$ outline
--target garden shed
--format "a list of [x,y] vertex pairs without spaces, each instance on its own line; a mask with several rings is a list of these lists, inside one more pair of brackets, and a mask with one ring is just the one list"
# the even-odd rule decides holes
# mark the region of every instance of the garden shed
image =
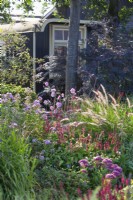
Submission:
[[[27,36],[28,40],[27,43],[27,47],[29,48],[31,56],[34,58],[43,58],[46,56],[65,56],[67,52],[67,44],[68,36],[69,22],[70,10],[68,7],[64,7],[61,11],[59,8],[59,13],[64,16],[62,17],[64,18],[60,18],[55,15],[56,9],[55,5],[51,5],[42,15],[22,16],[17,14],[18,15],[12,15],[12,20],[13,22],[9,24],[1,24],[0,27],[0,31],[8,32],[15,33],[13,32],[21,33]],[[95,27],[97,29],[98,29],[103,26],[102,22],[94,21],[89,20],[85,19],[85,14],[84,16],[81,11],[81,16],[79,34],[79,49],[85,49],[87,45],[87,43],[89,36],[90,31],[94,28],[91,27]],[[33,59],[33,74],[35,74],[36,68],[35,59]],[[0,43],[0,50],[2,46],[2,40]],[[34,86],[35,88],[35,83]]]
[[[65,18],[57,18],[55,15],[56,7],[53,5],[45,12],[43,16],[34,16],[28,17],[16,16],[12,16],[13,22],[10,24],[4,24],[0,25],[0,30],[8,32],[17,32],[25,34],[29,39],[29,41],[27,45],[29,47],[31,54],[33,57],[42,58],[47,55],[62,55],[66,53],[68,36],[69,20],[69,8],[67,8],[63,10]],[[86,48],[88,31],[90,31],[90,26],[96,24],[101,27],[102,23],[101,22],[93,21],[86,20],[82,14],[81,13],[79,40],[79,45],[80,49]],[[0,45],[2,44],[1,42]]]

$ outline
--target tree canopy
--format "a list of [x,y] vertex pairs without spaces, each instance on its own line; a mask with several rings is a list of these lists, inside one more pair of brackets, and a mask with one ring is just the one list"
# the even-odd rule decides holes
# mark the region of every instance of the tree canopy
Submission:
[[[85,13],[86,17],[97,20],[100,19],[100,20],[110,15],[111,16],[117,16],[119,15],[120,20],[123,20],[133,13],[133,0],[89,0],[83,0],[85,1],[81,1],[81,6],[83,9]],[[17,1],[13,0],[1,0],[0,3],[0,20],[4,22],[10,22],[11,18],[11,12],[13,5],[16,5],[18,9],[21,8],[26,13],[33,10],[34,2],[33,0],[21,0]],[[70,6],[70,0],[42,0],[41,3],[46,5],[48,3],[56,3],[57,6],[62,6],[66,5]]]

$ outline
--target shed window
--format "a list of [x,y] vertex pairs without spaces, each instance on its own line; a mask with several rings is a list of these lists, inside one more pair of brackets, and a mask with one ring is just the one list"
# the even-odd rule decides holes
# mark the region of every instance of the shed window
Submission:
[[[51,25],[51,29],[50,32],[51,30],[50,45],[50,55],[62,56],[66,56],[67,52],[67,48],[68,34],[68,26],[60,25]],[[86,29],[83,25],[81,28],[80,26],[79,35],[79,49],[82,49],[86,47]]]

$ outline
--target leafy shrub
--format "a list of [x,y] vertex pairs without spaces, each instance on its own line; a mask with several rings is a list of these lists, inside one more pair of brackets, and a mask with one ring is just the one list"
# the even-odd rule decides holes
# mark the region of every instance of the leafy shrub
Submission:
[[15,199],[19,198],[24,199],[33,195],[34,177],[35,159],[31,159],[30,154],[30,149],[28,145],[23,137],[19,135],[16,135],[14,131],[11,131],[8,135],[6,132],[2,131],[0,134],[1,141],[0,144],[0,155],[1,153],[0,160],[0,183],[1,189],[3,192],[3,198],[1,199]]
[[88,95],[92,94],[92,89],[98,89],[101,83],[106,89],[106,91],[113,95],[119,96],[120,93],[123,92],[123,94],[133,94],[132,85],[132,79],[133,69],[132,71],[133,60],[132,39],[132,34],[131,34],[124,30],[124,27],[119,27],[115,29],[106,25],[104,28],[104,26],[100,29],[97,30],[95,26],[91,28],[91,32],[90,30],[88,45],[87,49],[81,52],[81,58],[86,62],[78,68],[78,74],[82,81],[82,88],[80,88],[81,92]]
[[27,37],[18,33],[9,33],[1,32],[0,39],[3,43],[1,55],[0,60],[0,82],[6,83],[10,84],[10,83],[23,86],[32,86],[32,59],[29,53],[29,49],[26,46],[27,41]]
[[[7,141],[8,137],[12,136],[11,139],[13,140],[12,132],[18,137],[29,143],[30,149],[31,160],[36,158],[37,162],[35,169],[35,176],[36,182],[34,186],[35,194],[32,199],[44,199],[44,194],[46,199],[79,199],[77,197],[89,199],[91,195],[91,191],[95,189],[97,186],[101,186],[99,190],[99,200],[101,200],[102,196],[113,195],[120,200],[123,193],[122,188],[129,184],[132,177],[132,108],[132,103],[127,98],[127,102],[121,103],[119,98],[117,101],[113,96],[107,94],[103,86],[101,86],[102,91],[94,91],[95,97],[94,99],[83,99],[76,96],[76,91],[72,87],[70,96],[65,103],[64,95],[58,95],[55,88],[50,88],[49,84],[45,81],[45,87],[49,88],[51,99],[45,100],[44,103],[41,97],[40,97],[32,102],[27,97],[25,102],[22,105],[19,100],[10,93],[4,94],[1,97],[1,125],[3,136],[3,141]],[[49,111],[45,110],[40,104],[49,104]],[[97,158],[103,158],[102,162],[97,163]],[[105,161],[108,161],[110,165],[104,166]],[[110,184],[104,184],[103,178],[106,178],[105,182],[109,182]],[[83,166],[84,160],[86,160],[87,166]],[[31,194],[26,194],[30,200]],[[125,175],[125,179],[123,180],[124,175]]]
[[21,101],[24,101],[27,96],[30,96],[32,102],[36,97],[37,97],[35,93],[29,88],[25,88],[19,85],[20,86],[13,85],[15,84],[10,84],[0,83],[0,94],[12,93],[13,95],[17,95],[19,94],[21,98]]

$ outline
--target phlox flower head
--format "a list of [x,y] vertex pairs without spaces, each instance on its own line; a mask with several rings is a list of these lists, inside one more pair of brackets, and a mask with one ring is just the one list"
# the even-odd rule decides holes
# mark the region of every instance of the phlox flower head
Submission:
[[60,100],[61,98],[60,94],[57,98],[57,100]]
[[48,118],[47,114],[43,114],[42,117],[44,120],[47,120]]
[[56,95],[56,93],[55,92],[51,92],[51,97],[55,97]]
[[3,101],[1,97],[0,99],[0,103],[1,105]]
[[61,108],[62,107],[62,103],[61,102],[57,102],[56,104],[57,108]]
[[44,105],[49,105],[49,101],[47,100],[45,100],[43,101]]
[[118,173],[122,173],[122,168],[118,166],[119,167],[117,167],[113,170],[120,172]]
[[36,143],[37,141],[36,137],[35,139],[34,137],[32,140],[32,143]]
[[100,162],[104,159],[100,156],[97,156],[93,158],[93,161],[98,162]]
[[12,94],[13,93],[7,93],[7,96],[8,98],[13,100],[14,98]]
[[44,140],[43,142],[47,145],[51,144],[51,141],[49,140]]
[[27,111],[31,109],[31,106],[29,105],[25,105],[25,106],[24,110]]
[[64,93],[63,94],[62,92],[61,97],[64,98]]
[[121,175],[121,172],[120,172],[116,170],[115,170],[111,173],[117,177]]
[[39,100],[35,100],[33,103],[32,107],[40,107],[40,101]]
[[112,173],[110,174],[106,174],[105,178],[108,179],[115,179],[117,177]]
[[73,88],[71,88],[70,93],[74,95],[76,95],[76,90]]
[[50,106],[50,110],[53,111],[54,110],[54,106]]
[[48,82],[44,82],[44,84],[47,88],[49,85],[49,83]]
[[113,164],[111,159],[107,158],[106,158],[102,160],[102,164],[106,165],[104,166],[109,166]]
[[41,102],[43,98],[40,96],[39,95],[38,100]]
[[51,92],[56,92],[56,90],[57,89],[53,88],[52,87]]
[[82,160],[78,160],[80,161],[78,162],[81,168],[82,166],[84,168],[89,166],[89,163],[87,159],[80,159]]

